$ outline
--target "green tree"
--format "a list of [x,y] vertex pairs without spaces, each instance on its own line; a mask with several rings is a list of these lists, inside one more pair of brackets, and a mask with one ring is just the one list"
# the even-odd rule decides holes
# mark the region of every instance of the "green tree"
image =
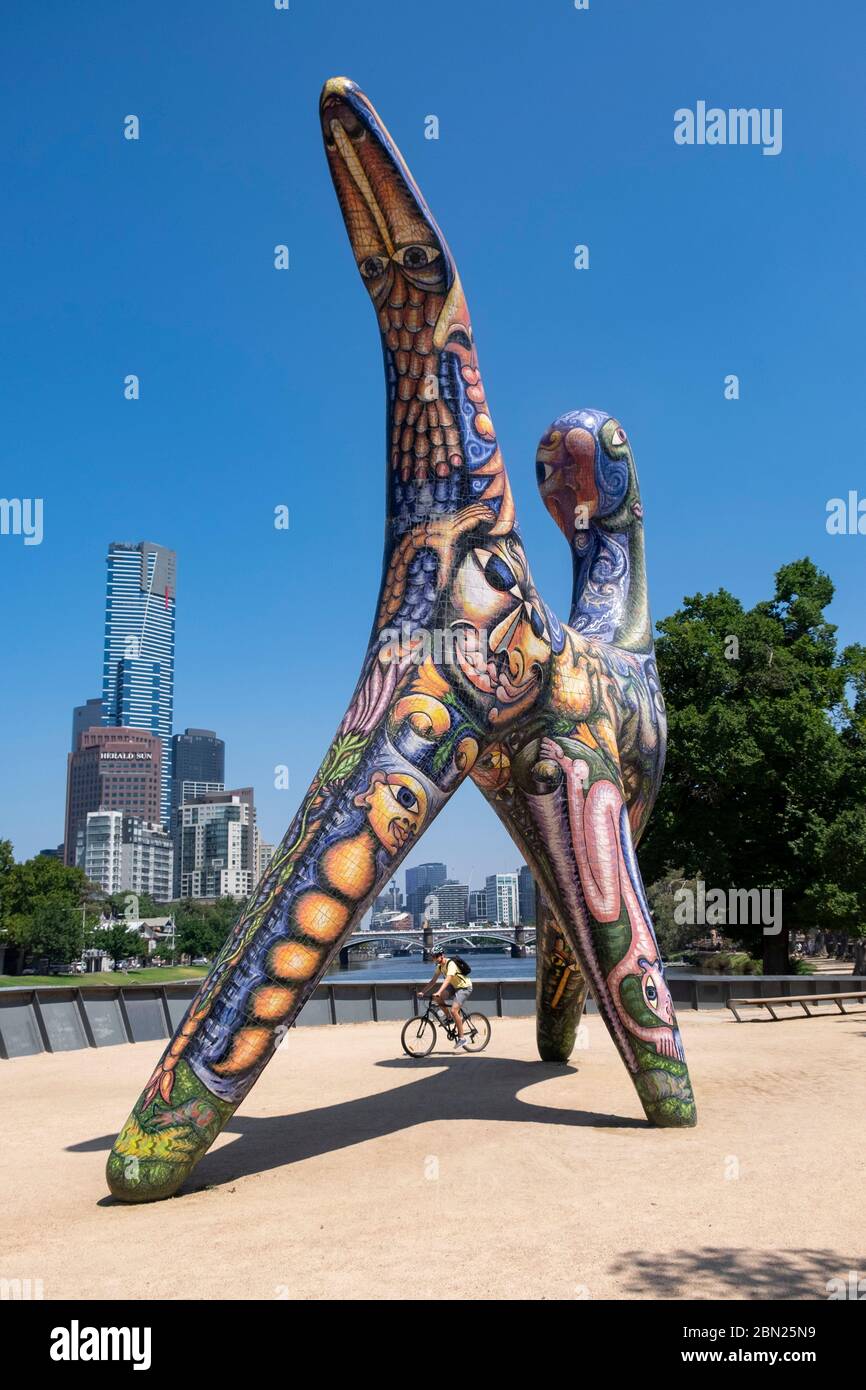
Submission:
[[663,961],[684,950],[697,937],[704,934],[701,928],[691,924],[677,922],[676,917],[678,905],[677,891],[684,888],[695,892],[695,882],[685,880],[681,873],[675,873],[658,880],[647,887],[647,898],[651,911]]
[[14,862],[10,841],[1,841],[0,846],[0,928],[5,939],[17,945],[24,954],[46,955],[54,959],[74,960],[80,952],[82,936],[81,909],[92,893],[92,888],[81,869],[66,866],[53,857],[41,856],[19,863]]
[[199,956],[213,957],[220,949],[243,909],[244,903],[226,897],[209,903],[196,900],[182,900],[172,905],[176,926],[176,945],[178,953]]
[[19,942],[29,954],[38,957],[47,957],[49,961],[67,964],[80,958],[84,940],[84,930],[81,911],[59,894],[38,899],[34,904],[30,915],[22,920],[27,924],[24,930],[25,939]]
[[87,943],[89,947],[99,949],[110,958],[115,969],[120,961],[129,958],[138,958],[145,954],[146,946],[137,931],[130,929],[125,920],[115,921],[105,927],[97,927],[88,934]]
[[666,773],[657,805],[641,847],[641,862],[650,883],[680,866],[687,876],[703,878],[708,887],[782,889],[783,925],[779,935],[764,935],[760,925],[726,927],[764,961],[765,974],[789,972],[789,931],[853,920],[862,908],[854,904],[845,881],[833,892],[833,865],[842,842],[857,841],[857,827],[836,824],[865,778],[864,731],[866,724],[866,663],[858,647],[837,653],[836,630],[823,613],[833,598],[833,582],[807,558],[784,566],[777,572],[774,597],[747,610],[728,590],[685,598],[682,609],[659,624],[658,660],[669,716],[669,749]]

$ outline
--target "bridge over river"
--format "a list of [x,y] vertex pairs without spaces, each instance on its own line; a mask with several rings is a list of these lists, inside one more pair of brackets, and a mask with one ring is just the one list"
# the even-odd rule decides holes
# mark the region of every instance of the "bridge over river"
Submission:
[[510,948],[511,957],[516,959],[526,957],[528,948],[535,946],[536,930],[535,925],[500,926],[483,926],[448,924],[438,927],[428,923],[421,928],[380,931],[358,929],[340,950],[340,965],[347,968],[351,951],[363,945],[381,943],[391,946],[420,949],[423,961],[431,961],[439,949],[462,947],[469,950],[491,943],[499,943]]

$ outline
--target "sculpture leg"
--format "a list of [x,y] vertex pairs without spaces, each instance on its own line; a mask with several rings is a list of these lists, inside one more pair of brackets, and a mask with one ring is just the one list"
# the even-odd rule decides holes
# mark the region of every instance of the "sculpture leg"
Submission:
[[536,884],[537,947],[536,952],[536,1034],[538,1051],[542,1061],[567,1062],[573,1050],[587,994],[587,984],[574,951],[547,902],[540,887]]
[[345,721],[285,838],[120,1133],[108,1160],[107,1179],[113,1194],[127,1201],[145,1201],[172,1195],[212,1143],[259,1076],[334,957],[371,902],[471,768],[479,745],[455,701],[447,705],[430,695],[420,672],[391,673],[374,660]]
[[649,1120],[661,1126],[691,1126],[697,1118],[680,1036],[636,860],[620,774],[609,747],[559,735],[554,739],[539,732],[533,737],[516,735],[486,750],[473,775],[528,860],[556,923],[574,952],[601,1015],[629,1071]]
[[[536,876],[535,883],[536,915],[536,1036],[539,1055],[543,1061],[567,1062],[572,1053],[587,994],[587,985],[567,932],[558,922]],[[535,838],[525,815],[518,814],[520,796],[511,776],[511,761],[507,741],[490,744],[478,760],[472,773],[472,779],[505,826],[527,863],[533,863]]]

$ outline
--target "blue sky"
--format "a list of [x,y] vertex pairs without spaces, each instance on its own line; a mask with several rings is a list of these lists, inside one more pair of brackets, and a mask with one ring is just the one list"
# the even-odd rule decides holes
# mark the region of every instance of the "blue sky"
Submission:
[[[865,536],[827,536],[826,500],[866,486],[862,457],[864,144],[862,138],[864,20],[860,6],[787,0],[591,0],[588,12],[565,0],[443,0],[427,3],[292,0],[287,13],[268,0],[66,4],[53,1],[5,10],[1,244],[4,273],[2,496],[45,499],[43,544],[0,535],[0,576],[4,607],[0,827],[22,857],[61,840],[71,706],[100,691],[105,555],[109,540],[155,539],[179,552],[175,727],[212,726],[226,739],[229,782],[255,785],[263,836],[280,838],[344,711],[367,639],[380,568],[384,484],[382,371],[375,318],[355,270],[320,144],[316,100],[326,77],[345,73],[363,86],[401,147],[453,249],[470,302],[484,379],[536,580],[549,602],[568,610],[570,557],[535,493],[533,458],[541,431],[561,411],[590,405],[613,412],[629,431],[642,477],[654,616],[669,614],[686,594],[726,585],[748,603],[768,595],[776,567],[808,553],[838,585],[832,613],[844,641],[863,640]],[[472,787],[462,789],[407,862],[440,858],[475,887],[486,872],[515,867],[519,857]],[[674,110],[707,105],[783,108],[783,152],[766,158],[757,147],[676,146]],[[123,400],[126,374],[140,375],[141,400]],[[273,269],[275,244],[289,244],[291,270]],[[575,244],[590,246],[590,270],[573,269]],[[127,114],[140,116],[141,139],[122,138]],[[724,400],[726,374],[740,376],[740,400]],[[274,789],[275,764],[289,766],[290,791]],[[274,507],[290,507],[290,530],[273,529]],[[423,138],[428,114],[440,118],[439,141]]]

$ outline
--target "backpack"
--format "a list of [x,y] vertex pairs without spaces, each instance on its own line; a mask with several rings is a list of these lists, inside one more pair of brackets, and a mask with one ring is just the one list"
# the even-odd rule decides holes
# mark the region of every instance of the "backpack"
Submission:
[[471,974],[471,966],[464,960],[460,957],[455,955],[451,957],[461,974],[467,977]]

